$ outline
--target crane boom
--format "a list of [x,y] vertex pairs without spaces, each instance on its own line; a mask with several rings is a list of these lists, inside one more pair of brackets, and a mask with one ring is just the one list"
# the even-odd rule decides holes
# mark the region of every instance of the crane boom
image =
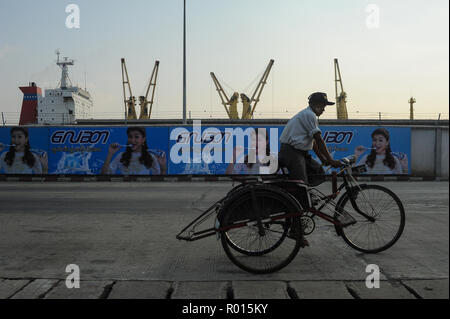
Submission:
[[[343,85],[342,79],[339,66],[338,59],[334,59],[335,75],[335,83],[336,97],[337,117],[338,119],[347,120],[348,116],[346,102],[347,95],[344,90]],[[338,82],[340,85],[340,87],[338,87]]]
[[[122,70],[123,90],[124,98],[125,110],[126,118],[129,119],[137,119],[135,107],[135,98],[132,94],[132,92],[128,74],[124,58],[122,58],[121,61]],[[127,100],[126,93],[126,86],[127,84],[130,98],[128,99]]]
[[226,111],[229,118],[231,119],[233,118],[228,108],[231,104],[230,100],[227,96],[221,85],[212,71],[210,74],[215,85],[217,91],[221,100],[222,104],[224,107]]
[[[141,110],[140,108],[140,115],[139,119],[149,119],[151,116],[152,108],[153,104],[157,78],[159,67],[159,61],[155,61],[155,63],[151,76],[146,92],[145,96],[140,96],[139,98]],[[151,87],[152,89],[152,93],[150,101],[148,101],[148,97]]]
[[[251,119],[255,110],[257,103],[258,103],[264,87],[266,83],[272,67],[274,63],[274,59],[271,59],[262,76],[253,94],[251,99],[246,95],[242,93],[240,96],[243,105],[241,119]],[[239,95],[236,91],[229,100],[227,96],[219,82],[213,72],[210,73],[220,98],[229,118],[232,119],[239,119],[239,115],[237,110],[237,106]]]
[[262,92],[266,83],[267,83],[267,79],[270,73],[272,67],[274,63],[274,59],[271,59],[264,73],[261,78],[261,79],[250,100],[250,104],[254,103],[250,112],[250,113],[243,114],[242,118],[245,119],[249,119],[253,117],[253,114],[259,101]]

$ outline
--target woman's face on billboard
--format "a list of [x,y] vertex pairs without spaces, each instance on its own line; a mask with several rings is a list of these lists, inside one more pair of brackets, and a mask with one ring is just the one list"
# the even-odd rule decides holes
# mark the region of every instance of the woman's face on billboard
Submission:
[[373,138],[373,148],[375,148],[377,156],[378,155],[382,155],[386,153],[386,150],[389,144],[389,143],[385,136],[380,134],[378,135],[374,135]]
[[131,145],[132,152],[141,151],[143,146],[145,142],[145,137],[138,131],[130,131],[128,135],[128,144]]
[[15,130],[17,131],[13,131],[11,135],[11,144],[15,145],[15,151],[21,152],[24,151],[25,147],[25,146],[28,142],[28,138],[25,134],[25,133],[19,130]]

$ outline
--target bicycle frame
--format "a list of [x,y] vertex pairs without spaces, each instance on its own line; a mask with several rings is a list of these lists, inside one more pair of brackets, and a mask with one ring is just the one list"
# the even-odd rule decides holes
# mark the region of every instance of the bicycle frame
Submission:
[[[375,220],[372,216],[367,215],[367,214],[360,210],[355,200],[355,189],[362,190],[361,185],[357,182],[353,176],[352,172],[353,168],[351,166],[347,166],[337,172],[336,176],[333,176],[333,189],[334,187],[335,179],[338,175],[343,178],[343,182],[340,186],[335,189],[331,195],[325,195],[316,188],[310,188],[314,191],[321,194],[323,196],[318,200],[323,202],[319,208],[315,208],[314,206],[310,207],[307,211],[337,226],[341,226],[341,223],[334,217],[322,212],[323,208],[329,205],[336,207],[339,202],[335,203],[334,201],[345,187],[347,193],[349,194],[350,200],[352,206],[356,212],[364,217],[368,220],[372,222]],[[336,210],[333,210],[339,214],[340,212]],[[371,206],[370,201],[366,201],[370,204]],[[363,194],[364,198],[366,196]]]
[[[204,212],[195,219],[184,228],[182,230],[176,237],[179,240],[193,241],[201,239],[208,237],[213,236],[217,233],[217,228],[211,228],[196,232],[195,233],[195,228],[209,218],[213,213],[217,213],[217,211],[221,206],[224,198],[215,203],[211,206]],[[191,227],[193,228],[189,232],[189,236],[182,236],[182,234]]]
[[[280,219],[299,217],[306,213],[310,213],[323,219],[333,224],[338,227],[342,225],[335,217],[322,212],[326,206],[332,206],[335,212],[340,213],[336,211],[336,207],[339,202],[333,202],[344,188],[350,197],[350,201],[355,211],[366,218],[370,221],[374,221],[374,218],[366,214],[359,209],[355,201],[354,190],[359,188],[361,191],[361,187],[357,182],[352,175],[352,167],[348,164],[333,177],[339,176],[343,178],[343,183],[334,189],[332,194],[328,195],[323,194],[315,187],[307,188],[307,192],[308,196],[318,193],[320,194],[319,203],[322,202],[319,208],[315,208],[316,205],[311,205],[308,209],[300,211],[297,213],[285,214],[268,218],[263,220],[259,218],[255,221],[243,221],[233,225],[224,227],[220,227],[216,221],[216,227],[195,231],[196,227],[201,224],[213,214],[219,211],[226,197],[218,201],[212,205],[205,211],[185,227],[176,237],[178,240],[193,241],[216,235],[221,232],[226,231],[230,229],[256,225],[263,235],[264,230],[261,224]],[[268,183],[286,182],[286,179],[273,179],[265,181],[257,177],[257,183]],[[252,195],[252,202],[254,207],[258,207],[258,204]],[[287,180],[287,182],[300,184],[300,181],[293,181]],[[191,228],[186,237],[181,235]],[[335,180],[333,180],[333,189],[335,184]]]

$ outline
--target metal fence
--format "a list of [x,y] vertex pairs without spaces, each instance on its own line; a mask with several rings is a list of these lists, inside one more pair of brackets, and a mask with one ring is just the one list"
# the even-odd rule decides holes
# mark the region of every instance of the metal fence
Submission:
[[[411,118],[409,113],[370,112],[355,112],[348,114],[349,119],[368,120],[407,120]],[[205,110],[203,111],[188,111],[187,115],[188,119],[228,119],[227,115],[225,111],[221,112],[212,112]],[[254,119],[288,119],[295,115],[299,110],[294,112],[285,110],[285,112],[254,112]],[[125,112],[94,112],[91,116],[84,119],[99,119],[104,120],[113,119],[125,119]],[[414,120],[449,120],[449,113],[414,113]],[[10,125],[18,125],[20,120],[20,112],[1,112],[1,123],[3,126]],[[182,111],[165,111],[163,112],[154,112],[151,117],[153,119],[182,119]],[[52,118],[56,120],[61,119],[58,124],[69,124],[70,120],[67,114],[59,113],[51,113]],[[321,115],[321,119],[336,119],[336,115],[332,113],[328,114]]]

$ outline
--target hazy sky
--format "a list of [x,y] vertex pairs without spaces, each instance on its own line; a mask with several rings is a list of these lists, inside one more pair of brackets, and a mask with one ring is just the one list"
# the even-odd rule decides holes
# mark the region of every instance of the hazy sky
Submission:
[[[449,0],[370,0],[221,0],[187,0],[187,108],[197,115],[224,117],[225,113],[210,78],[211,70],[215,73],[230,96],[234,89],[250,96],[270,59],[274,59],[275,63],[258,107],[256,117],[288,117],[304,107],[309,94],[315,91],[326,91],[330,98],[335,100],[333,58],[339,58],[344,87],[348,95],[348,112],[372,112],[409,113],[409,107],[407,102],[412,94],[417,100],[416,113],[449,113]],[[84,73],[87,73],[87,88],[95,100],[94,114],[115,117],[124,111],[120,59],[125,57],[134,95],[138,96],[144,94],[155,60],[160,60],[154,115],[158,117],[173,117],[182,113],[182,24],[183,0],[75,0],[71,1],[51,0],[0,0],[0,112],[20,112],[22,94],[18,87],[34,80],[42,88],[56,87],[61,73],[55,63],[55,49],[59,48],[63,55],[76,60],[76,65],[69,70],[72,82],[84,87]],[[80,29],[68,29],[65,24],[68,14],[64,9],[72,3],[80,7]],[[367,21],[370,13],[366,12],[368,4],[376,4],[380,11],[379,28],[368,28]],[[336,113],[332,106],[326,113],[330,117]]]

